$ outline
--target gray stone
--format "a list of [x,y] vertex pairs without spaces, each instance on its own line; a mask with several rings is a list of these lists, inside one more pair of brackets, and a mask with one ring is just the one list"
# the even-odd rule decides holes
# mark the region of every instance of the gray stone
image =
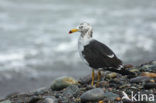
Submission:
[[130,82],[133,83],[138,83],[150,81],[152,79],[149,77],[143,76],[140,76],[130,79]]
[[29,101],[27,102],[30,103],[35,103],[43,99],[41,96],[37,96],[33,95],[34,96],[31,96]]
[[82,102],[93,101],[98,101],[103,99],[104,97],[104,93],[103,89],[99,88],[94,88],[96,89],[92,89],[84,93],[80,96]]
[[46,93],[47,89],[46,87],[41,87],[43,88],[40,88],[33,92],[35,95],[39,95],[44,94],[45,91]]
[[115,100],[118,96],[119,98],[119,95],[111,92],[106,92],[105,94],[104,92],[104,97],[111,100]]
[[72,85],[68,87],[64,90],[63,95],[67,97],[73,97],[74,96],[75,97],[79,94],[80,90],[78,86],[76,85]]
[[133,68],[128,71],[132,72],[139,72],[139,69],[137,68]]
[[58,103],[58,100],[53,96],[48,96],[44,97],[45,98],[37,103]]
[[105,76],[108,78],[113,78],[117,77],[117,73],[113,72],[108,74]]
[[52,86],[51,84],[51,89],[54,90],[61,90],[69,86],[74,84],[78,84],[78,81],[71,77],[61,77],[53,81]]
[[45,98],[45,103],[57,103],[59,102],[55,99],[51,98]]
[[149,89],[156,88],[156,83],[146,83],[148,84],[144,84],[144,87],[145,89]]
[[155,63],[156,61],[154,61],[150,64],[147,64],[140,67],[139,69],[144,72],[156,72],[156,64]]

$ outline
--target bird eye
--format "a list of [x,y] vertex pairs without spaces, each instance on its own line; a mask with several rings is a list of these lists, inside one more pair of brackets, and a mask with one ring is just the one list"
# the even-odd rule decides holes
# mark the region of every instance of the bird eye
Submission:
[[81,29],[84,27],[82,26],[78,27]]

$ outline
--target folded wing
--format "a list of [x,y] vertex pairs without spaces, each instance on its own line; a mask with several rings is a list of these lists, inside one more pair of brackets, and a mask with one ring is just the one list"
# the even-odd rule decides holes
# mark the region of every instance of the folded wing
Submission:
[[84,46],[84,50],[82,52],[84,58],[85,58],[89,65],[90,66],[96,69],[101,68],[118,68],[121,64],[122,66],[122,61],[119,59],[117,57],[110,48],[109,48],[105,45],[101,43],[96,40],[92,40],[88,45]]

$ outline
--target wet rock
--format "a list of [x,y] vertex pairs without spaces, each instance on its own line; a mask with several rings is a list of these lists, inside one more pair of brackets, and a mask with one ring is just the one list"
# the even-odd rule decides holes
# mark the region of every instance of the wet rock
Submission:
[[58,101],[58,103],[71,103],[71,99],[63,96],[61,96]]
[[138,83],[150,81],[152,79],[150,77],[140,76],[130,79],[130,82],[133,83]]
[[[122,103],[137,103],[137,102],[133,102],[134,101],[128,100],[128,99],[122,99]],[[147,103],[146,101],[145,103]],[[138,102],[139,103],[139,102]],[[141,103],[141,102],[140,102]],[[143,102],[144,103],[144,102]]]
[[129,84],[123,84],[118,88],[128,88],[132,85]]
[[154,78],[156,77],[156,73],[143,72],[141,75],[144,76]]
[[64,90],[63,95],[63,96],[70,97],[74,97],[72,96],[76,97],[80,92],[80,90],[78,86],[76,85],[72,85],[68,87]]
[[46,98],[44,102],[42,103],[58,103],[56,101],[51,98]]
[[9,100],[4,100],[6,101],[1,101],[0,103],[13,103]]
[[[82,84],[90,83],[92,79],[92,78],[91,74],[88,75],[79,79],[79,83]],[[94,76],[95,76],[96,79],[97,77],[97,73],[96,72]],[[101,71],[101,76],[103,76],[103,73]]]
[[105,87],[109,87],[109,83],[106,81],[102,81],[100,82],[99,83],[99,87],[102,87],[100,88]]
[[87,85],[85,89],[88,90],[95,88],[94,87],[90,85]]
[[156,61],[152,61],[151,65],[152,64],[151,70],[156,71]]
[[124,64],[124,68],[127,68],[125,69],[129,68],[133,68],[134,66],[130,64],[126,64],[125,66]]
[[90,74],[86,76],[79,79],[79,83],[84,84],[91,82],[91,75]]
[[[102,77],[100,83],[99,81],[98,86],[96,84],[97,78],[97,74],[95,74],[95,83],[96,87],[101,87],[102,88],[96,88],[90,85],[91,81],[91,75],[87,76],[86,78],[82,78],[80,83],[78,85],[76,80],[70,77],[62,77],[55,80],[54,81],[51,87],[52,88],[42,88],[35,91],[30,92],[26,93],[15,93],[6,97],[8,101],[0,100],[0,103],[12,103],[10,102],[17,103],[23,103],[23,101],[26,103],[118,103],[116,102],[130,103],[132,101],[125,101],[125,100],[121,98],[123,96],[122,91],[125,91],[130,98],[131,96],[132,90],[134,93],[145,94],[154,94],[155,96],[156,84],[156,79],[155,75],[156,65],[156,60],[155,62],[151,62],[149,63],[143,64],[140,66],[129,68],[125,68],[136,74],[135,77],[129,78],[126,76],[121,75],[113,76],[117,74],[115,73],[111,73],[107,71],[103,71]],[[59,91],[52,91],[54,90],[61,90]],[[65,85],[68,83],[70,85]],[[69,79],[64,79],[67,78]]]
[[128,71],[132,72],[139,72],[139,69],[137,68],[133,68]]
[[114,100],[119,101],[121,101],[122,98],[118,97]]
[[84,93],[80,96],[82,102],[86,102],[90,101],[90,102],[102,100],[104,97],[104,93],[103,89],[99,88],[94,88],[96,89],[92,89]]
[[41,95],[45,93],[47,91],[48,91],[46,87],[41,88],[37,89],[34,93],[36,95]]
[[61,77],[53,81],[52,86],[51,84],[51,89],[54,90],[61,90],[71,85],[79,83],[78,82],[78,81],[71,77]]
[[144,84],[144,87],[145,89],[149,89],[156,88],[156,83],[146,83],[148,84]]
[[110,99],[110,100],[114,100],[119,97],[119,95],[111,92],[106,92],[105,94],[104,92],[104,97]]
[[123,86],[123,82],[122,81],[117,79],[117,78],[110,80],[109,83],[109,87],[113,87],[117,88],[121,86],[122,84]]
[[111,73],[105,76],[108,78],[113,78],[117,77],[117,73],[113,72],[114,73]]
[[104,101],[100,101],[97,103],[104,103]]
[[147,65],[143,65],[142,68],[142,69],[146,70],[150,68],[152,66],[148,64]]
[[58,100],[54,97],[52,96],[50,97],[51,96],[47,97],[41,101],[37,103],[58,103]]
[[141,70],[139,71],[146,72],[156,72],[156,61],[153,61],[142,65],[139,69]]
[[[72,101],[77,101],[78,99],[76,99],[79,94],[80,94],[80,90],[78,86],[79,85],[73,85],[69,86],[63,90],[58,99],[60,103],[76,103]],[[80,101],[81,100],[79,100],[79,101]]]
[[27,103],[36,103],[44,98],[41,97],[39,96],[32,96],[29,102]]

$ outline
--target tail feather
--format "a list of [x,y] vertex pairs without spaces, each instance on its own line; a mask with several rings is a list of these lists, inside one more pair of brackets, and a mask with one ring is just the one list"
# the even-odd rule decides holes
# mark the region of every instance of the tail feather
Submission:
[[119,73],[123,75],[135,75],[135,73],[129,71],[124,69],[117,71]]
[[108,71],[116,72],[123,75],[127,75],[134,76],[136,74],[132,72],[125,68],[128,68],[122,65],[121,65],[117,68],[107,68]]

